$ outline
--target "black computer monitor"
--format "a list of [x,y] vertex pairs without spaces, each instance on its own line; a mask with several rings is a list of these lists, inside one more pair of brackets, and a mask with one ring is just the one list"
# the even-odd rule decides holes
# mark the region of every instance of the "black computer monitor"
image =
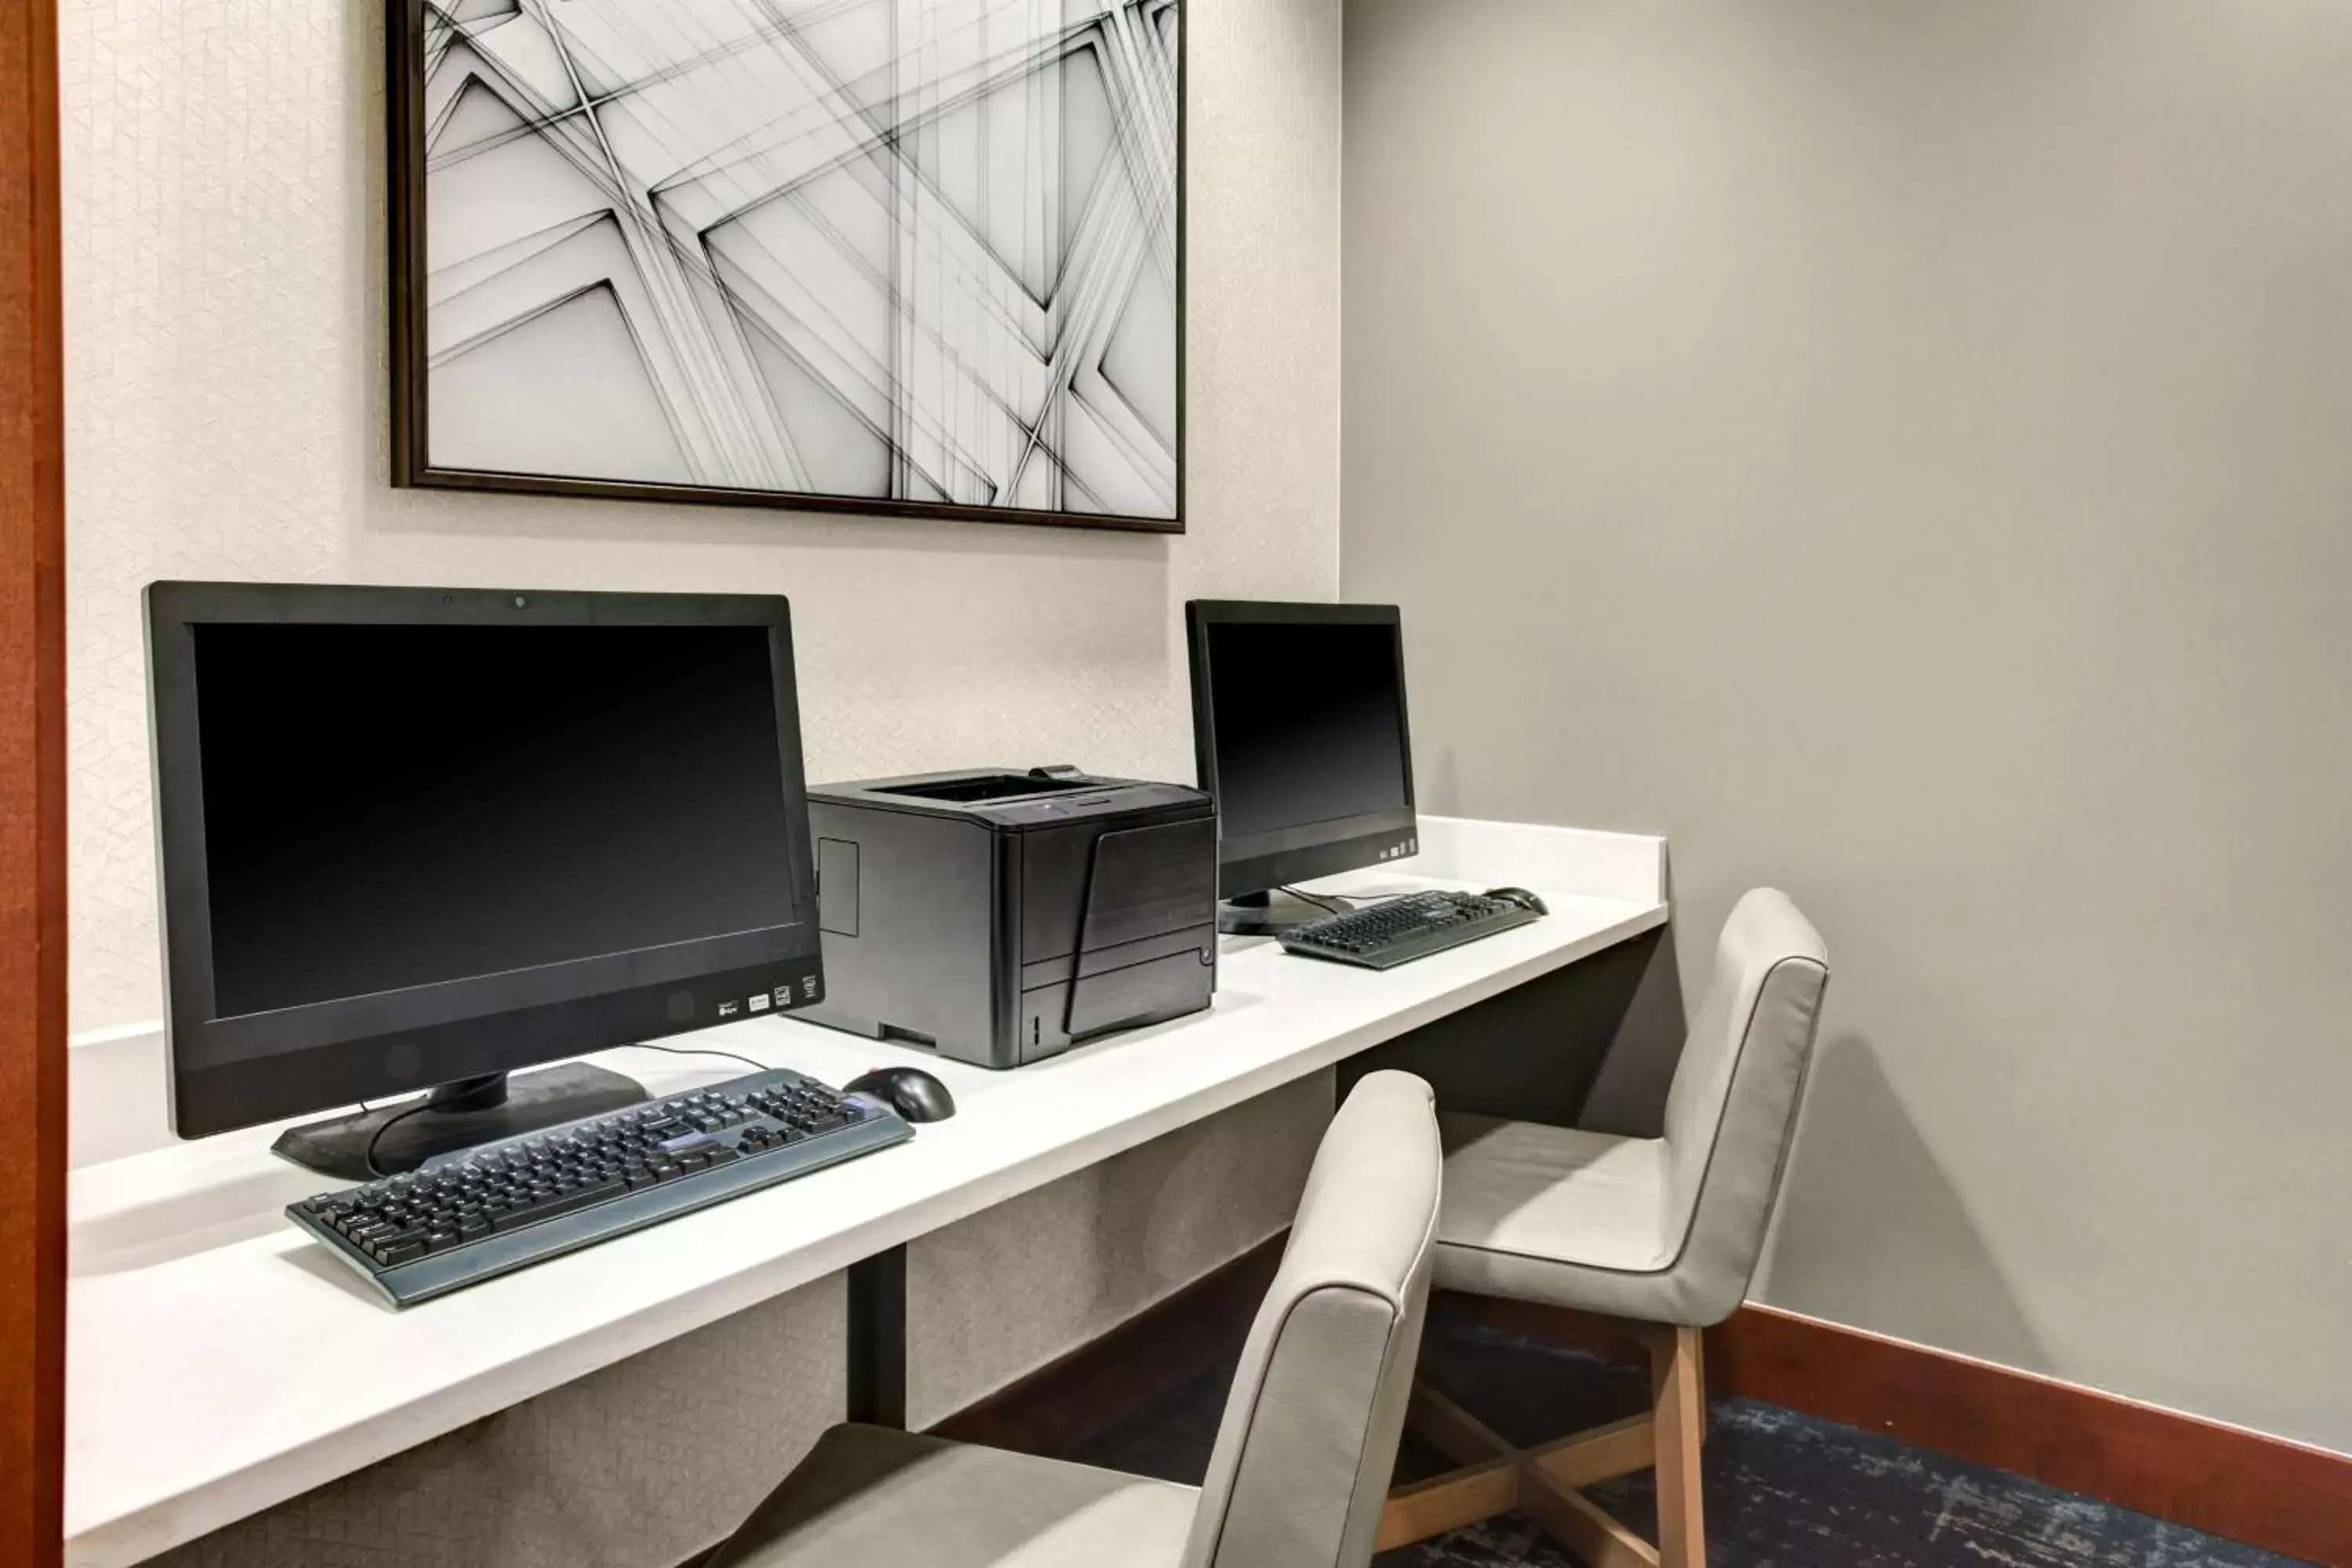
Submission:
[[1247,932],[1273,931],[1330,911],[1312,904],[1268,896],[1283,885],[1410,855],[1418,848],[1400,616],[1397,606],[1201,600],[1186,605],[1198,775],[1202,787],[1215,796],[1219,813],[1221,930]]
[[631,1079],[582,1066],[507,1077],[510,1070],[821,1000],[823,986],[788,607],[782,597],[161,583],[145,594],[173,1130],[188,1138],[428,1089],[431,1096],[293,1130],[278,1145],[289,1159],[353,1178],[411,1167],[436,1152],[614,1109],[644,1096]]

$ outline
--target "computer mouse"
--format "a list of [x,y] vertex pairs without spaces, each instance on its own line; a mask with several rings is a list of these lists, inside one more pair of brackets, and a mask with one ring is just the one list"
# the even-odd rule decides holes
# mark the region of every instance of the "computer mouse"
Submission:
[[943,1121],[957,1114],[952,1094],[940,1079],[922,1069],[908,1067],[888,1067],[869,1071],[845,1085],[844,1094],[863,1094],[879,1101],[908,1122],[921,1123]]
[[1501,887],[1486,889],[1483,897],[1514,904],[1538,915],[1548,914],[1548,909],[1540,898],[1527,889],[1515,887]]

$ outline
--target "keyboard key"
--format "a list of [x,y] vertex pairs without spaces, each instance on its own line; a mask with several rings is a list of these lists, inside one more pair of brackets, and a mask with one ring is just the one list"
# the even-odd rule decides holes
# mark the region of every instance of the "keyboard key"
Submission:
[[625,1192],[625,1185],[616,1184],[581,1188],[537,1201],[528,1206],[516,1208],[506,1215],[493,1218],[493,1229],[502,1231],[555,1217],[588,1207]]

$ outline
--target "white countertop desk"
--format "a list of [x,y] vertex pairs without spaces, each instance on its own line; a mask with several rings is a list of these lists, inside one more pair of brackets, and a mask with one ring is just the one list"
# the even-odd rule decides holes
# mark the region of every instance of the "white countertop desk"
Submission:
[[[174,1145],[79,1170],[71,1185],[66,1528],[72,1568],[131,1564],[680,1334],[835,1272],[1665,923],[1664,841],[1645,837],[1423,817],[1419,858],[1315,885],[1374,894],[1436,884],[1528,886],[1549,902],[1549,919],[1382,973],[1295,958],[1262,940],[1225,939],[1214,1005],[1201,1015],[1118,1035],[1014,1072],[990,1072],[784,1018],[754,1019],[681,1038],[840,1082],[886,1061],[918,1061],[938,1073],[958,1099],[959,1115],[921,1128],[915,1141],[394,1314],[278,1212],[328,1184],[268,1154],[273,1127]],[[662,1094],[746,1070],[729,1060],[624,1049],[597,1058]]]

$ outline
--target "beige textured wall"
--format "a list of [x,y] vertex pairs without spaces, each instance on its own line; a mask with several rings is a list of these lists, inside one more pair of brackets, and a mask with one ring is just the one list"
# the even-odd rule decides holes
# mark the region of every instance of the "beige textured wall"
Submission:
[[148,1560],[156,1568],[672,1568],[724,1538],[836,1419],[845,1394],[845,1290],[837,1276],[706,1327]]
[[908,1248],[908,1420],[925,1427],[1039,1369],[1288,1226],[1334,1104],[1334,1076],[1327,1071],[1303,1079],[924,1237]]
[[2352,822],[2347,813],[2352,616],[2352,10],[2336,0],[1349,0],[1346,55],[1345,593],[1402,601],[1412,647],[1415,744],[1433,809],[1667,833],[1686,984],[1738,889],[1781,884],[1824,928],[1836,964],[1816,1078],[1760,1294],[1768,1301],[2352,1450],[2351,964]]
[[62,0],[68,427],[72,1003],[77,1029],[152,1017],[160,1010],[138,589],[169,576],[783,592],[793,597],[808,767],[817,780],[985,762],[1052,762],[1189,780],[1192,751],[1178,616],[1195,595],[1330,596],[1337,584],[1339,0],[1197,5],[1189,11],[1189,535],[1175,539],[550,500],[394,492],[385,483],[381,0]]

